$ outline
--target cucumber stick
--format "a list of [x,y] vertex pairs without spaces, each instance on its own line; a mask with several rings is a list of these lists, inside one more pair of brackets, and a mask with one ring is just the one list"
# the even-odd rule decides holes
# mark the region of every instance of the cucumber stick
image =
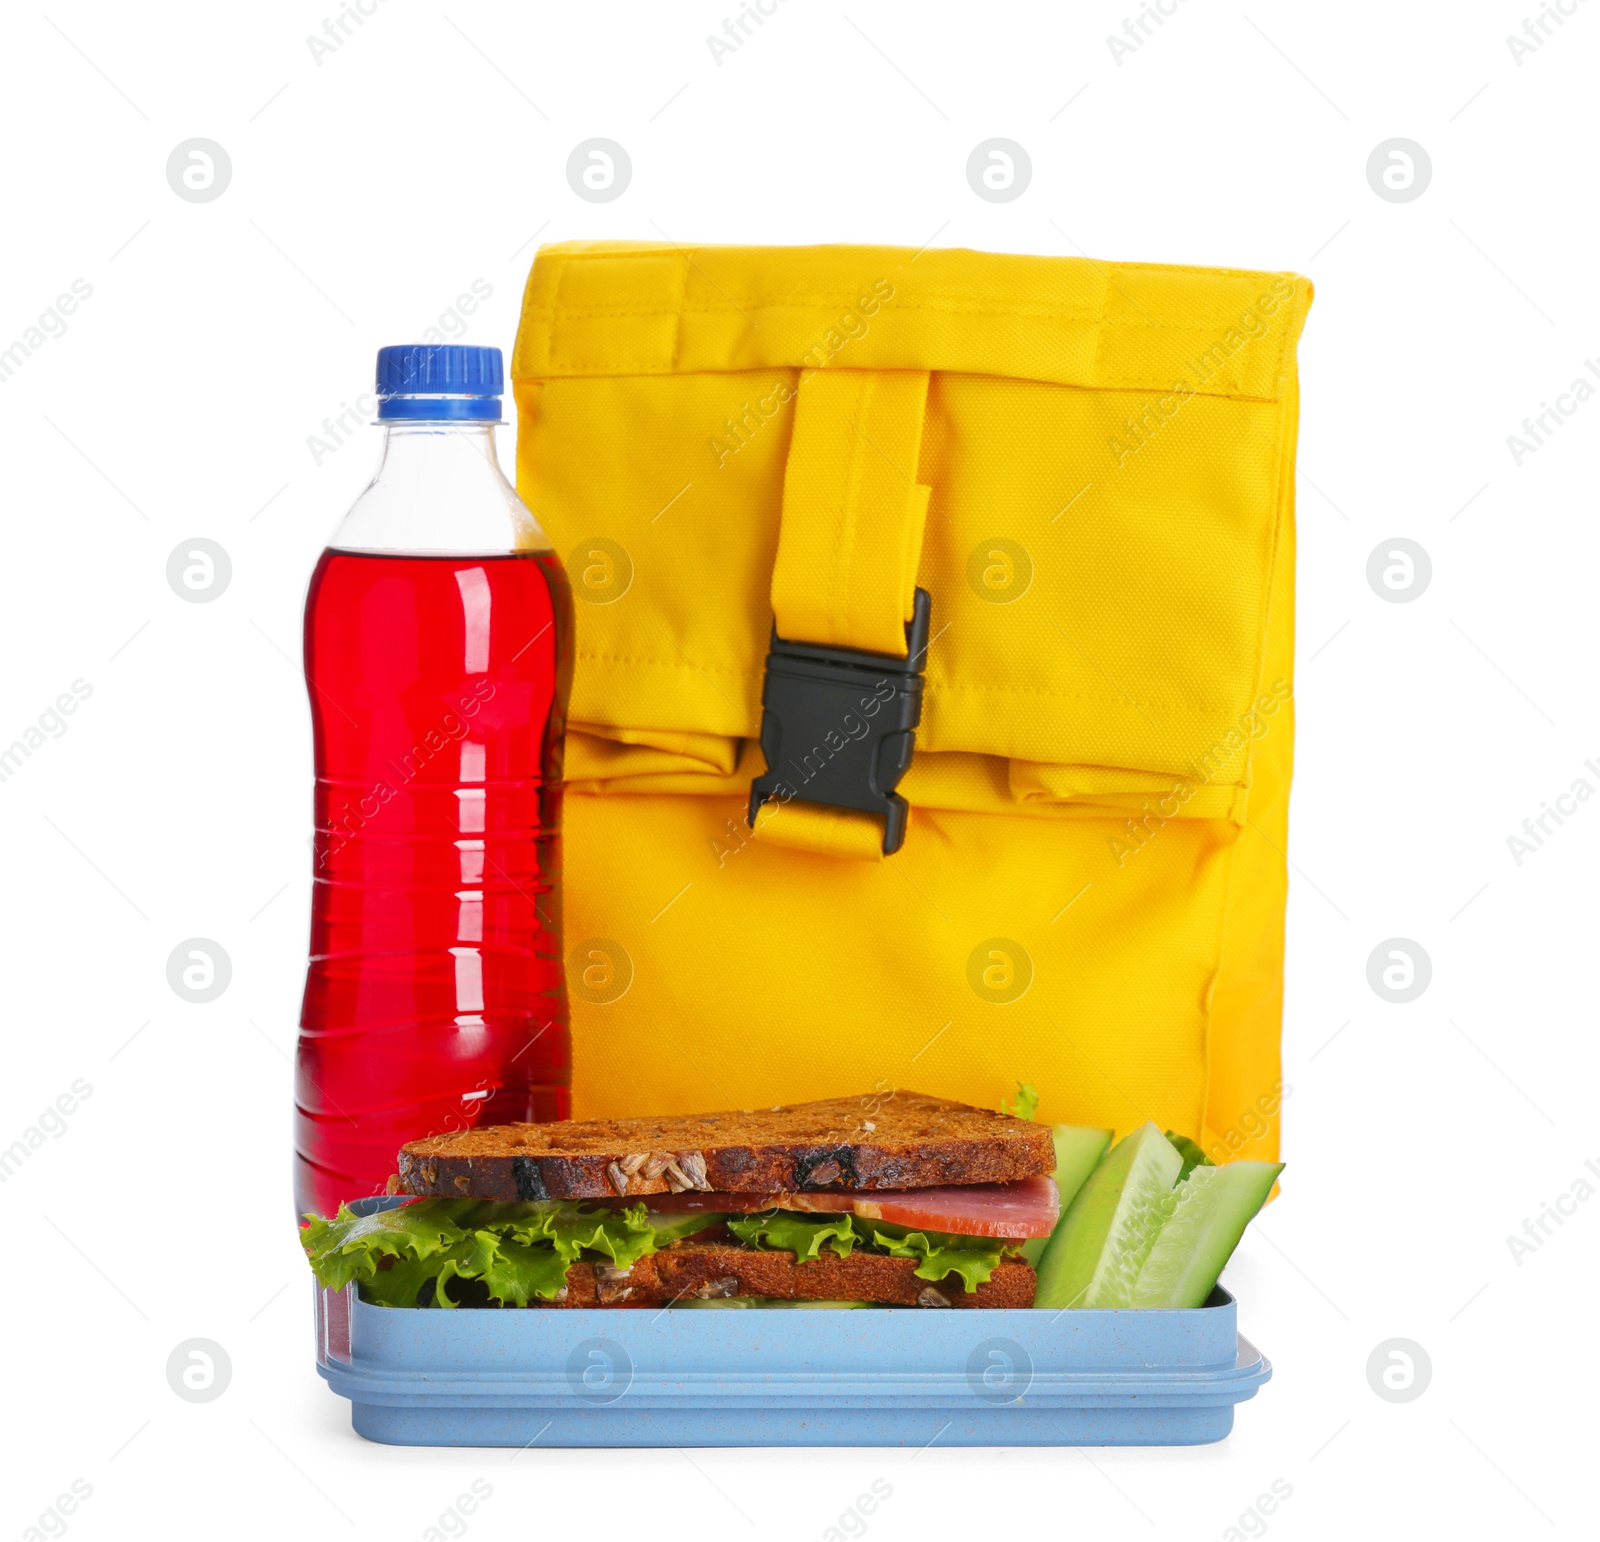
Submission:
[[[1063,1213],[1106,1152],[1113,1135],[1112,1130],[1059,1124],[1051,1127],[1056,1163],[1053,1175],[1059,1191]],[[1019,1252],[1025,1261],[1036,1268],[1049,1240],[1045,1238],[1031,1238],[1023,1245]]]
[[1127,1305],[1145,1308],[1189,1308],[1203,1306],[1248,1224],[1266,1200],[1284,1164],[1236,1160],[1222,1166],[1198,1166],[1177,1186],[1174,1208],[1144,1260]]
[[1049,1241],[1038,1264],[1035,1306],[1047,1309],[1128,1307],[1144,1261],[1176,1203],[1174,1189],[1184,1161],[1156,1124],[1147,1123],[1114,1146],[1083,1183]]

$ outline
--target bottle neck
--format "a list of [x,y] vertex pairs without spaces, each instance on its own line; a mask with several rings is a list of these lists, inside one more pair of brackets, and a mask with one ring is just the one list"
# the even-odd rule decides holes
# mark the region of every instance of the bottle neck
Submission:
[[380,422],[384,435],[374,482],[392,478],[436,480],[480,475],[494,480],[500,477],[494,422],[462,421],[391,420]]
[[494,421],[448,420],[383,420],[385,433],[375,477],[342,522],[330,544],[340,549],[473,555],[548,549],[550,544],[503,474],[498,460]]

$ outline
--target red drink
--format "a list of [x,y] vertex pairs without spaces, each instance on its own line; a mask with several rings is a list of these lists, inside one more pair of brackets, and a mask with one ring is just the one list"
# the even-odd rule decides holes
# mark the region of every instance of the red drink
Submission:
[[296,1196],[299,1210],[331,1214],[339,1202],[381,1191],[404,1141],[465,1126],[567,1117],[570,1062],[559,914],[561,749],[570,666],[571,605],[565,575],[549,551],[479,556],[409,555],[329,549],[312,577],[305,618],[305,655],[316,747],[313,920],[296,1081]]

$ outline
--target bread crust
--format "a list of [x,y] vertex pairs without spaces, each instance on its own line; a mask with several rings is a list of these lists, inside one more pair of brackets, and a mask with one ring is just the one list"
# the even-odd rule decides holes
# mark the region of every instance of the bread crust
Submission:
[[695,1189],[705,1192],[766,1193],[818,1191],[854,1192],[1017,1180],[1053,1171],[1054,1153],[1049,1127],[925,1094],[901,1091],[748,1111],[726,1111],[694,1116],[503,1125],[407,1142],[398,1156],[400,1187],[408,1194],[498,1200],[630,1198]]
[[569,1307],[664,1305],[685,1299],[748,1296],[814,1300],[860,1300],[893,1305],[966,1308],[1027,1308],[1033,1305],[1036,1276],[1026,1262],[1002,1261],[989,1280],[967,1293],[959,1274],[931,1282],[914,1275],[918,1260],[857,1251],[844,1259],[825,1249],[821,1258],[800,1262],[793,1252],[714,1245],[695,1245],[692,1241],[671,1246],[638,1260],[624,1278],[585,1262],[574,1264],[568,1272],[566,1294],[560,1302],[533,1302],[529,1305]]

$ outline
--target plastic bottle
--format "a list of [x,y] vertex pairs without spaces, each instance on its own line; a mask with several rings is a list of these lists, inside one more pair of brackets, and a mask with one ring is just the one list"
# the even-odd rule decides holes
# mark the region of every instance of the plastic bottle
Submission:
[[296,1199],[298,1210],[332,1214],[338,1203],[381,1191],[404,1141],[471,1125],[567,1117],[570,1053],[561,943],[560,872],[561,753],[571,669],[571,598],[564,573],[545,536],[500,470],[494,443],[503,379],[499,349],[418,345],[380,350],[376,382],[385,443],[377,475],[343,520],[312,576],[305,612],[305,666],[313,720],[316,766],[312,931],[296,1071]]

